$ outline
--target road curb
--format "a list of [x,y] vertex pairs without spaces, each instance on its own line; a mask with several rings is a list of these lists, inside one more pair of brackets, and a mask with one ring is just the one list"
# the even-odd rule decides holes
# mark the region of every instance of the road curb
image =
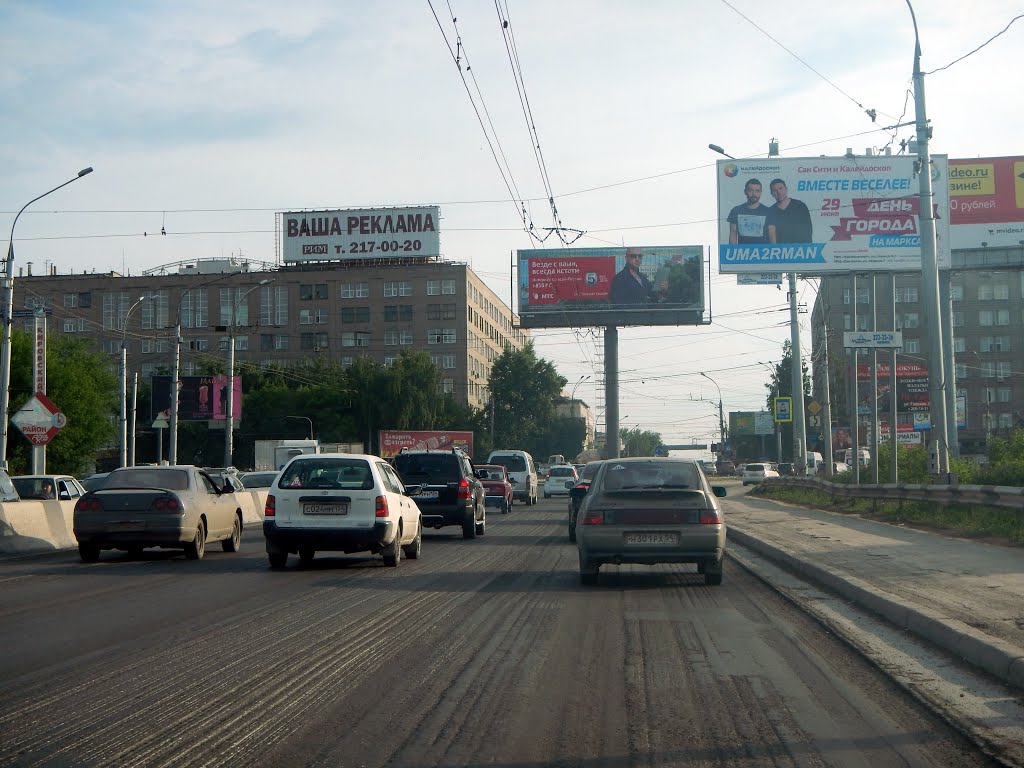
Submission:
[[789,570],[821,585],[885,618],[893,624],[914,634],[994,676],[1002,681],[1024,691],[1024,650],[969,626],[960,621],[886,594],[865,581],[798,558],[788,551],[766,542],[730,523],[727,536],[735,542],[772,560]]

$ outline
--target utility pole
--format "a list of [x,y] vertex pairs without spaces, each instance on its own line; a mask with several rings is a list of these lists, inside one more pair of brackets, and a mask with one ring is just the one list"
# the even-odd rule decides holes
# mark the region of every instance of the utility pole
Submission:
[[807,454],[806,443],[806,424],[804,402],[804,393],[798,315],[798,300],[796,288],[796,274],[791,272],[789,278],[790,324],[791,337],[793,409],[793,453],[794,469],[799,476],[805,474]]

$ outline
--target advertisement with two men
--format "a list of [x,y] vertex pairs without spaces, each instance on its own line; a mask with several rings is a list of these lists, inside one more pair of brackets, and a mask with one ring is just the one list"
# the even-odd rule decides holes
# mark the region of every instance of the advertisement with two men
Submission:
[[[858,271],[913,271],[921,269],[922,222],[917,157],[879,155],[866,157],[778,158],[719,161],[717,167],[719,226],[719,268],[722,273],[798,272],[805,275]],[[934,155],[931,169],[938,266],[950,268],[949,186],[946,156]]]
[[518,250],[519,300],[521,322],[524,327],[579,327],[591,325],[659,325],[702,324],[704,311],[704,248],[700,246],[627,247]]

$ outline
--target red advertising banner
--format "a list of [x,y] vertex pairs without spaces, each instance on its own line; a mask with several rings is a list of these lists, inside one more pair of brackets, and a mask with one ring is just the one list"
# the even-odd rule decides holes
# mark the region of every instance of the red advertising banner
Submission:
[[1024,237],[1024,156],[949,160],[949,200],[952,247],[957,248],[1001,247],[1016,247]]
[[[898,412],[924,413],[929,411],[930,403],[927,368],[916,363],[898,361],[896,366],[897,396],[896,404]],[[867,363],[859,363],[857,372],[858,386],[858,415],[870,415],[871,411],[870,389],[871,383],[871,366]],[[878,413],[888,414],[890,410],[891,364],[879,361],[878,366]]]
[[473,456],[473,431],[417,431],[395,430],[380,430],[379,435],[380,455],[385,458],[393,456],[403,449],[412,450],[442,450],[454,448],[458,448],[471,457]]

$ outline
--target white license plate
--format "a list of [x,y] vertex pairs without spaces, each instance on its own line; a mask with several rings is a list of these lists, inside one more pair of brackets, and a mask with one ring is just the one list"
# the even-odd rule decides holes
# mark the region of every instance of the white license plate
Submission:
[[678,535],[674,533],[626,533],[624,539],[626,544],[641,545],[674,545],[678,543]]
[[307,515],[347,515],[349,512],[349,503],[304,503],[302,511]]
[[412,498],[419,499],[437,499],[439,495],[437,490],[428,490],[426,491],[422,491]]

